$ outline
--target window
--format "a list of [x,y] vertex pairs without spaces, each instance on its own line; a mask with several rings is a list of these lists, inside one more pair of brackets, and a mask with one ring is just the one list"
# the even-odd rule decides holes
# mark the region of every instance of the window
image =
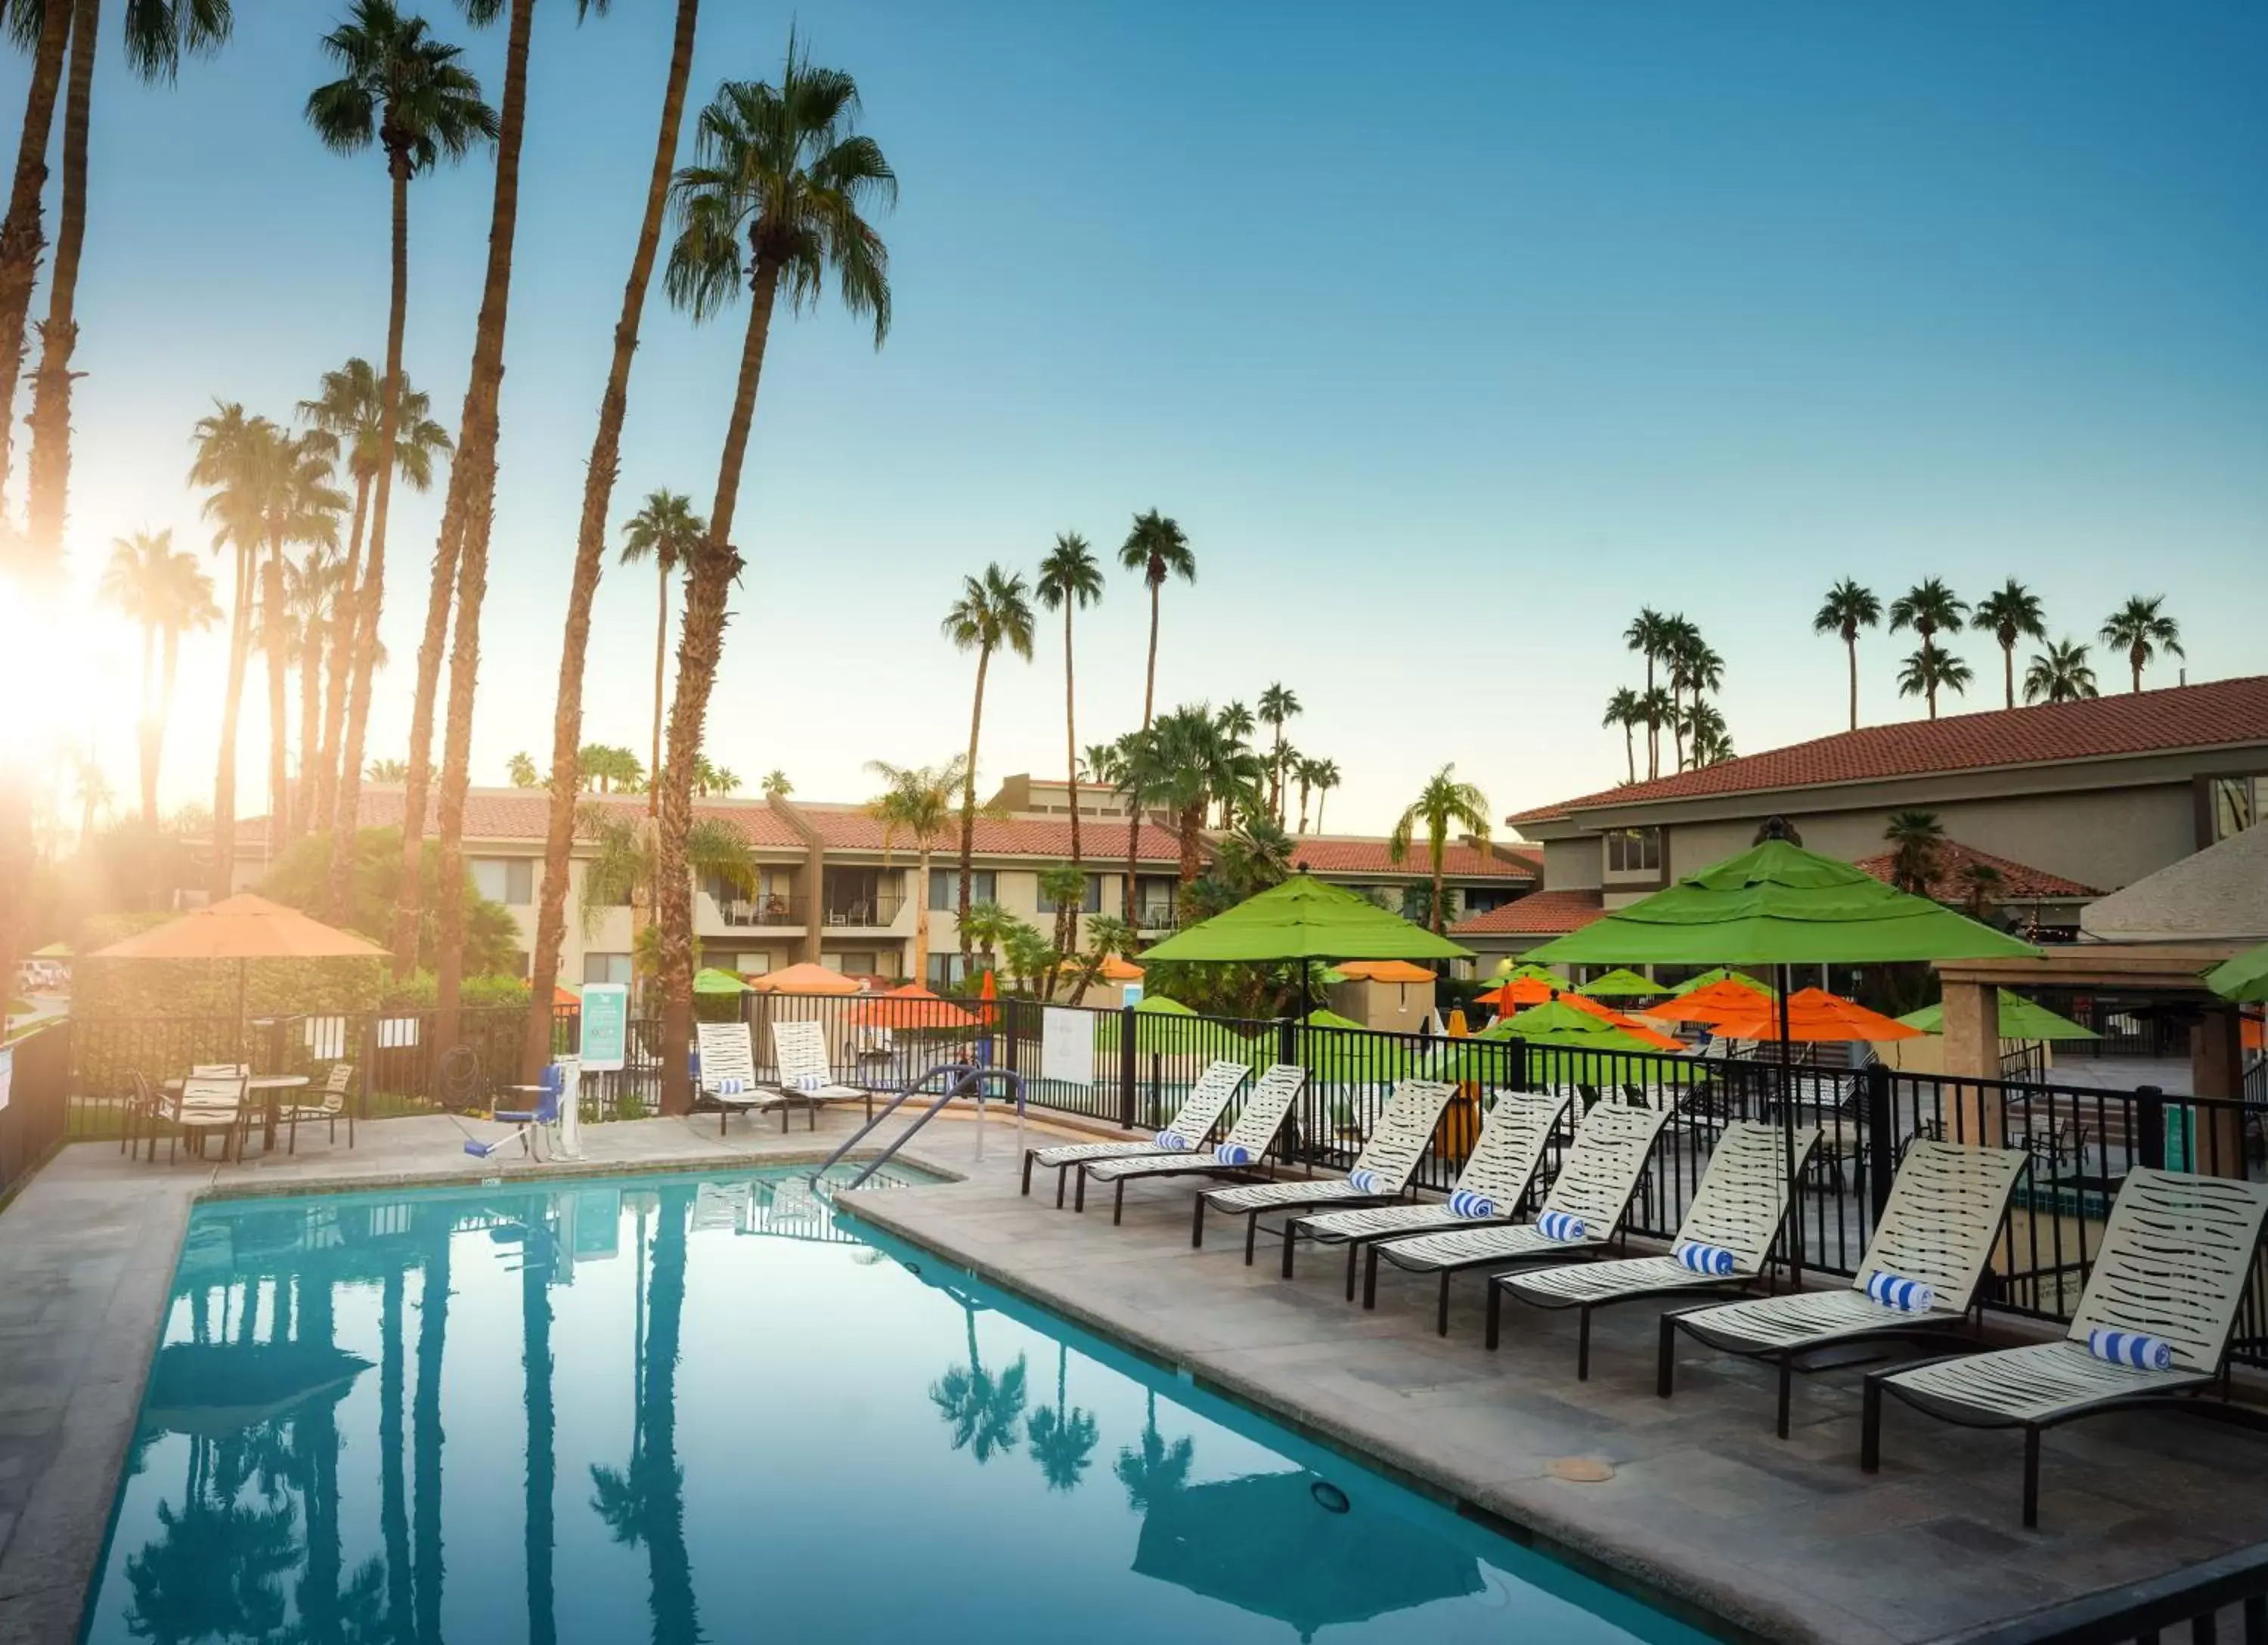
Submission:
[[740,952],[734,956],[734,970],[744,976],[757,976],[766,974],[771,968],[772,957],[769,951]]
[[1135,925],[1143,931],[1169,929],[1176,924],[1178,879],[1168,876],[1143,876],[1137,880]]
[[934,991],[945,991],[957,985],[963,977],[961,957],[957,953],[932,953],[929,957],[925,985]]
[[1662,865],[1660,829],[1655,827],[1609,830],[1605,834],[1608,873],[1631,874],[1659,871]]
[[[1083,900],[1078,904],[1079,911],[1092,914],[1101,912],[1104,876],[1099,874],[1089,874],[1085,876],[1086,884]],[[1037,912],[1052,918],[1056,911],[1055,905],[1047,899],[1043,885],[1035,879],[1035,906]]]
[[583,980],[585,984],[630,984],[632,979],[631,955],[624,952],[586,952],[583,963]]
[[521,858],[471,858],[469,866],[475,889],[485,899],[509,906],[526,906],[534,903],[534,859]]
[[2228,837],[2262,822],[2263,803],[2268,803],[2268,778],[2254,775],[2213,778],[2211,782],[2213,809],[2213,837],[2216,841]]
[[1463,918],[1469,918],[1502,907],[1515,900],[1519,893],[1510,888],[1490,886],[1464,888],[1459,893],[1462,902]]
[[[959,872],[957,868],[949,869],[933,868],[931,874],[929,890],[929,906],[933,911],[958,911]],[[997,872],[975,868],[970,874],[970,896],[972,902],[997,901]]]
[[847,950],[823,955],[823,963],[828,969],[857,976],[878,975],[877,955],[874,950]]

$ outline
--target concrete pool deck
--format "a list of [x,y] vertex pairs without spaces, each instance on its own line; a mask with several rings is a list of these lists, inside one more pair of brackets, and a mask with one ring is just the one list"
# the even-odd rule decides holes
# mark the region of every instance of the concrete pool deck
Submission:
[[[1480,1346],[1478,1279],[1460,1283],[1448,1339],[1432,1334],[1431,1286],[1388,1271],[1374,1314],[1341,1301],[1342,1264],[1322,1253],[1288,1284],[1277,1277],[1271,1241],[1247,1270],[1235,1229],[1222,1226],[1201,1251],[1188,1245],[1189,1185],[1130,1186],[1125,1227],[1052,1209],[1052,1191],[1017,1196],[1013,1128],[993,1116],[976,1160],[973,1125],[957,1118],[922,1134],[904,1158],[962,1180],[845,1199],[857,1216],[1488,1517],[1535,1541],[1757,1636],[1839,1641],[1926,1641],[2203,1560],[2268,1536],[2268,1441],[2155,1415],[2106,1419],[2048,1437],[2040,1531],[2018,1525],[2019,1439],[1935,1425],[1893,1405],[1881,1476],[1856,1469],[1858,1375],[1848,1371],[1800,1381],[1791,1442],[1772,1439],[1771,1380],[1756,1367],[1684,1348],[1674,1402],[1653,1394],[1655,1308],[1642,1303],[1597,1317],[1591,1383],[1573,1380],[1573,1317],[1511,1311],[1502,1353]],[[129,1163],[112,1142],[74,1145],[46,1167],[0,1217],[0,1645],[73,1639],[105,1531],[190,1207],[202,1197],[460,1183],[531,1174],[522,1162],[468,1160],[446,1120],[408,1118],[364,1126],[353,1151],[301,1138],[302,1153],[225,1165]],[[714,1118],[608,1124],[585,1131],[585,1160],[549,1174],[720,1169],[812,1160],[851,1132],[857,1115],[825,1115],[816,1133],[740,1121],[720,1140]]]

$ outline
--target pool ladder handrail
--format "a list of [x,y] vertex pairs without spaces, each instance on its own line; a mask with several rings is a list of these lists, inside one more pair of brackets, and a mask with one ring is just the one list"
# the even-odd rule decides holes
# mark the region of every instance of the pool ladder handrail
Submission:
[[1026,1088],[1022,1077],[1014,1071],[987,1064],[960,1062],[935,1065],[913,1081],[841,1145],[809,1176],[808,1184],[816,1192],[826,1173],[876,1129],[938,1076],[950,1076],[950,1081],[926,1110],[843,1188],[856,1190],[895,1155],[906,1141],[956,1096],[974,1092],[982,1104],[983,1087],[988,1081],[1004,1081],[1013,1094],[1019,1122],[1025,1117]]

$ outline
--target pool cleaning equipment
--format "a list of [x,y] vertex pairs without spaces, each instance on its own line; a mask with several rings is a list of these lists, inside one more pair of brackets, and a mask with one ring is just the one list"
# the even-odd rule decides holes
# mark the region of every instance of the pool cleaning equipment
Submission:
[[540,1085],[509,1087],[506,1090],[516,1098],[535,1097],[533,1107],[508,1109],[497,1105],[479,1117],[512,1128],[506,1134],[488,1140],[475,1136],[454,1112],[448,1116],[464,1137],[463,1151],[477,1159],[489,1160],[507,1143],[518,1139],[526,1154],[540,1162],[544,1158],[543,1138],[549,1130],[561,1123],[569,1074],[566,1066],[556,1062],[544,1068]]

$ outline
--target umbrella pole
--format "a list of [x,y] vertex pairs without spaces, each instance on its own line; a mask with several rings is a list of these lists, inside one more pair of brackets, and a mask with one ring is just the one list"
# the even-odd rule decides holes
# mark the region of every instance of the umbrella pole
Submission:
[[1791,976],[1788,965],[1776,966],[1781,1084],[1783,1168],[1790,1210],[1790,1290],[1800,1288],[1804,1251],[1801,1184],[1797,1181],[1794,1141],[1794,1099],[1789,997]]

